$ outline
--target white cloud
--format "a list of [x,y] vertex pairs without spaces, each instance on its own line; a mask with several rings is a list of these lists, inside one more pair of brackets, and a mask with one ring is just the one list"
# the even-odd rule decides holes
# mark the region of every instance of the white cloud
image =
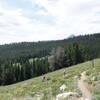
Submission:
[[92,24],[93,20],[98,20],[99,22],[100,18],[100,15],[96,15],[98,10],[99,12],[100,10],[100,1],[98,0],[36,0],[36,3],[39,4],[39,5],[44,7],[48,12],[49,13],[53,16],[55,16],[56,20],[57,20],[56,23],[56,27],[60,28],[64,30],[65,30],[66,34],[69,33],[76,33],[78,34],[83,33],[81,34],[86,33],[99,32],[100,30],[99,26],[96,24]]
[[2,7],[2,10],[0,7],[0,42],[3,43],[15,42],[24,41],[33,41],[44,40],[61,39],[65,38],[71,34],[73,34],[75,33],[76,35],[89,33],[100,32],[100,10],[100,1],[98,0],[33,0],[29,0],[33,3],[35,3],[41,7],[45,8],[44,9],[40,9],[35,12],[33,11],[32,15],[41,16],[45,16],[44,18],[51,16],[50,18],[53,18],[50,20],[55,20],[53,24],[43,22],[44,20],[42,21],[31,19],[27,17],[24,16],[26,11],[23,9],[12,10],[12,9],[9,10]]
[[14,10],[1,9],[0,12],[1,13],[2,11],[3,15],[4,16],[0,16],[0,42],[3,43],[15,42],[24,41],[31,41],[46,40],[59,39],[61,38],[56,36],[61,32],[63,31],[61,29],[57,29],[54,27],[48,24],[39,23],[38,21],[34,21],[31,19],[24,17],[23,14],[24,13],[22,9]]
[[97,0],[73,0],[75,1],[71,0],[36,0],[36,3],[39,4],[39,5],[44,7],[48,12],[48,14],[50,13],[53,17],[54,15],[57,21],[56,20],[56,24],[57,24],[61,26],[65,26],[66,27],[71,26],[73,29],[73,25],[74,23],[76,27],[76,24],[81,24],[81,25],[85,23],[85,24],[89,24],[87,23],[87,19],[88,21],[90,20],[92,21],[94,17],[95,19],[96,10],[100,9],[100,2]]

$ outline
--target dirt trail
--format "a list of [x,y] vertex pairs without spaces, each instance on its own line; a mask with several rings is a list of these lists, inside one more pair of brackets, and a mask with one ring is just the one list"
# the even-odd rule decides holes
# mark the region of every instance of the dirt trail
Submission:
[[82,72],[81,75],[80,80],[78,80],[78,87],[81,91],[82,92],[83,100],[92,100],[91,86],[89,85],[87,81],[88,79],[86,75],[86,71]]

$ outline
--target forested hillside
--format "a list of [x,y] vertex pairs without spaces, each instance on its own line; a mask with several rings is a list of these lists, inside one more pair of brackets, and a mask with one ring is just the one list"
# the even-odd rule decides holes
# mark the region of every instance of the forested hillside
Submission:
[[76,42],[83,45],[84,46],[86,50],[88,55],[89,55],[89,59],[91,59],[95,58],[100,57],[100,33],[97,34],[89,35],[75,37],[62,40],[52,41],[48,41],[32,42],[28,42],[16,43],[10,44],[0,45],[0,61],[12,60],[16,61],[20,61],[21,59],[25,60],[26,59],[38,57],[43,57],[49,55],[52,48],[60,46],[63,46],[65,48],[69,45],[74,43]]
[[29,79],[34,77],[39,76],[46,73],[60,69],[66,67],[70,67],[68,66],[74,65],[96,58],[100,58],[100,35],[98,32],[98,34],[82,36],[75,37],[62,40],[52,41],[33,42],[29,42],[17,43],[1,45],[0,48],[0,85],[6,85],[18,82]]

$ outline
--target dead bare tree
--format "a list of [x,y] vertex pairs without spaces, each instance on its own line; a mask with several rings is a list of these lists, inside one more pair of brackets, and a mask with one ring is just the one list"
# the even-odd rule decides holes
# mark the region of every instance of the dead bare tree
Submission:
[[62,68],[64,63],[65,52],[63,48],[61,47],[56,47],[58,48],[53,48],[50,54],[52,55],[48,57],[49,67],[51,70],[52,71],[56,69]]

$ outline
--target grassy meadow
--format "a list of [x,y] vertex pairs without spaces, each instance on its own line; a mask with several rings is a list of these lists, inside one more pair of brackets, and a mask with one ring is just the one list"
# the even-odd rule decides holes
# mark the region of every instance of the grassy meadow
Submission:
[[[94,62],[94,68],[92,65],[92,61],[90,61],[76,65],[70,67],[55,71],[56,72],[50,72],[52,73],[45,74],[46,80],[45,79],[43,83],[41,79],[42,77],[42,76],[31,79],[21,82],[12,85],[4,86],[0,86],[0,100],[55,100],[56,95],[63,92],[58,88],[62,85],[65,84],[66,84],[67,88],[66,88],[65,92],[69,92],[70,91],[79,93],[81,96],[81,91],[78,89],[77,84],[77,78],[76,80],[75,76],[80,77],[80,73],[82,73],[84,71],[88,71],[88,74],[89,84],[91,84],[95,87],[92,89],[93,95],[93,100],[100,100],[100,59],[95,59]],[[66,74],[64,77],[64,70],[66,69]]]

